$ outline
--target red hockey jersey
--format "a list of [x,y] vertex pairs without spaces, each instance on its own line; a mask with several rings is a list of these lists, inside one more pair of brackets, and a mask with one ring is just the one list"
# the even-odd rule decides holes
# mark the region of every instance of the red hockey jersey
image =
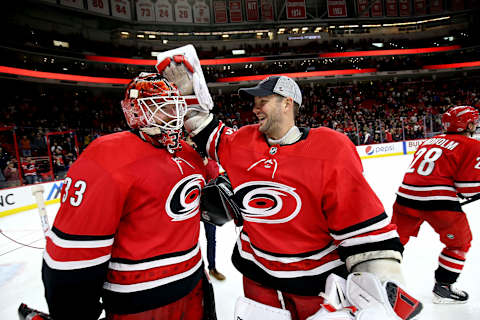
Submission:
[[442,134],[429,139],[419,146],[399,188],[397,195],[397,202],[402,205],[416,209],[425,210],[446,210],[461,211],[457,194],[467,197],[472,197],[480,192],[480,141],[458,134]]
[[199,196],[204,183],[205,168],[201,156],[183,141],[182,150],[173,156],[164,149],[155,147],[131,132],[122,132],[101,137],[92,142],[71,167],[64,182],[61,195],[61,206],[54,222],[52,230],[48,232],[46,249],[44,256],[43,277],[50,310],[55,319],[66,319],[64,311],[80,313],[96,304],[101,296],[107,312],[117,314],[129,314],[153,309],[172,302],[188,294],[200,280],[203,271],[201,253],[198,241],[200,220],[199,209]]
[[327,128],[304,129],[301,140],[293,144],[269,146],[257,125],[244,126],[236,132],[215,121],[194,138],[195,142],[222,165],[230,179],[244,220],[244,226],[236,244],[232,259],[237,269],[249,278],[270,287],[301,295],[316,295],[323,290],[326,277],[333,272],[344,276],[346,272],[344,262],[347,256],[363,252],[378,250],[402,250],[395,227],[390,222],[381,203],[364,178],[361,162],[354,146],[346,136]]

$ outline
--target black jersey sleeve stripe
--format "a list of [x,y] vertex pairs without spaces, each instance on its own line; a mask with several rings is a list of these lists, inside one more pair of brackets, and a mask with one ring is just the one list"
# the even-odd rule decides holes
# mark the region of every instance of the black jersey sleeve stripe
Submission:
[[357,224],[348,227],[340,230],[333,230],[331,229],[329,230],[331,234],[336,236],[340,236],[353,232],[359,231],[377,223],[388,218],[387,214],[384,212],[372,218]]
[[64,240],[83,241],[107,240],[113,239],[114,238],[114,234],[106,235],[79,235],[69,234],[61,231],[54,226],[50,229],[57,237]]
[[219,124],[219,120],[214,115],[213,119],[208,125],[192,138],[192,139],[195,143],[197,147],[197,151],[203,156],[208,156],[205,154],[206,146],[207,144],[211,133],[217,128]]

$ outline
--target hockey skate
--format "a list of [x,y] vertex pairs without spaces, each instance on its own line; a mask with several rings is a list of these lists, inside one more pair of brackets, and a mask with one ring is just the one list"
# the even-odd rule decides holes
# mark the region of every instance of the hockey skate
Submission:
[[453,284],[441,284],[436,281],[433,291],[433,303],[438,304],[454,304],[467,303],[469,296],[467,292],[455,288]]

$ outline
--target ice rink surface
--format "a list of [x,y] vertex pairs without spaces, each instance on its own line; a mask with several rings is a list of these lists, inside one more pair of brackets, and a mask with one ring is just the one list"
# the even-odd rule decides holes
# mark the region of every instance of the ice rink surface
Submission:
[[[432,305],[433,273],[437,266],[438,255],[442,248],[437,236],[428,225],[423,224],[418,238],[412,239],[405,247],[403,269],[410,293],[423,302],[424,310],[417,319],[430,320],[476,320],[480,319],[480,282],[477,277],[480,264],[480,200],[463,207],[469,219],[474,239],[463,272],[458,281],[458,287],[466,290],[470,295],[470,302],[462,305]],[[24,303],[36,309],[47,311],[47,307],[43,297],[43,290],[41,275],[42,250],[20,246],[0,235],[0,320],[18,319],[17,310],[20,303]],[[221,282],[213,279],[216,298],[218,320],[233,320],[233,311],[236,298],[243,294],[241,277],[230,261],[230,257],[238,231],[231,222],[221,228],[217,228],[217,269],[226,275],[227,279]],[[383,203],[387,213],[391,214],[396,191],[413,156],[397,156],[364,160],[365,176]],[[0,229],[7,235],[18,241],[42,248],[45,244],[37,210],[32,210],[0,218]],[[52,224],[58,205],[47,206],[50,223]],[[203,226],[201,232],[202,247],[206,248]],[[206,262],[206,250],[203,249],[204,254]]]

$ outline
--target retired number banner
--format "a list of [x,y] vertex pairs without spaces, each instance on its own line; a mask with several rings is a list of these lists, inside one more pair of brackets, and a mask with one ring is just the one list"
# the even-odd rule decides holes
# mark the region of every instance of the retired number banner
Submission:
[[264,21],[273,21],[274,19],[273,4],[272,0],[261,0],[261,20]]
[[394,17],[398,16],[398,13],[397,0],[385,0],[386,12],[386,16],[389,17]]
[[119,18],[129,19],[130,21],[131,17],[131,5],[130,0],[111,0],[112,8],[112,16]]
[[411,13],[410,0],[399,0],[399,15],[402,17],[410,16]]
[[249,21],[258,21],[259,15],[258,8],[258,4],[257,0],[245,0],[245,6],[247,18],[246,20]]
[[227,23],[227,11],[226,4],[225,0],[214,0],[213,3],[214,11],[215,23]]
[[242,11],[241,0],[229,0],[229,8],[230,22],[236,23],[244,21],[243,20]]
[[306,13],[305,0],[287,0],[287,5],[286,3],[287,11],[287,19],[306,19]]
[[347,12],[346,1],[344,0],[327,0],[328,17],[347,17]]
[[196,1],[198,2],[195,2],[193,7],[194,17],[194,22],[197,23],[209,24],[210,22],[210,14],[209,7],[206,3],[201,1]]
[[368,7],[369,1],[367,0],[357,0],[358,16],[359,17],[369,17],[370,15]]
[[110,7],[109,0],[87,0],[87,9],[90,11],[107,15],[110,15]]

